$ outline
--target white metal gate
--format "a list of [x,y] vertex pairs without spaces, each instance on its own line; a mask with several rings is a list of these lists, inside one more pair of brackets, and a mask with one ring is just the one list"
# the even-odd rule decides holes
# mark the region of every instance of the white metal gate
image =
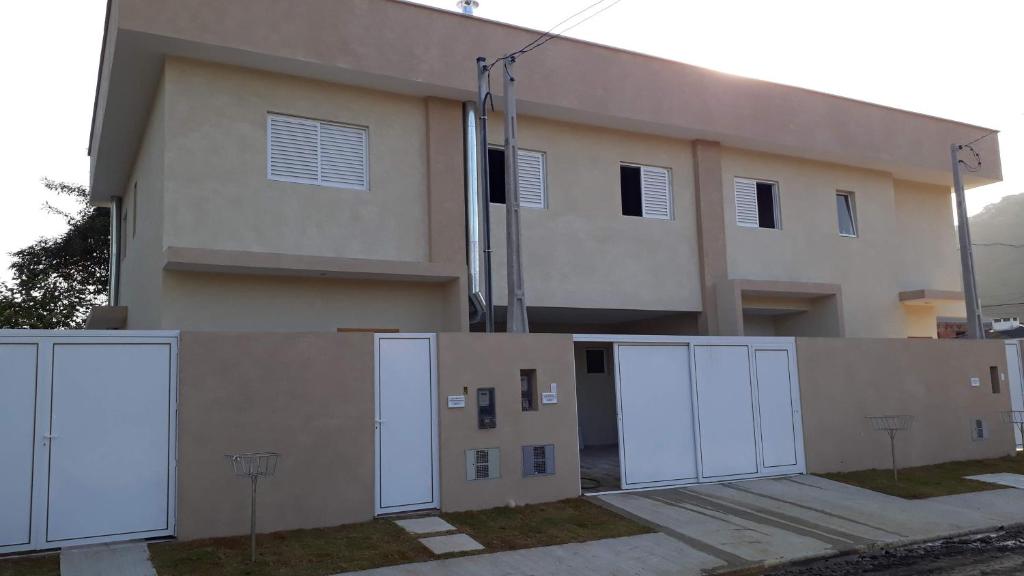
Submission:
[[805,473],[799,389],[794,338],[621,336],[577,335],[575,341],[614,342],[621,481],[623,489],[652,487]]
[[439,487],[436,353],[435,334],[376,334],[375,340],[375,513],[381,514],[439,507]]
[[[1017,411],[1024,411],[1024,366],[1022,366],[1022,356],[1021,352],[1020,341],[1015,340],[1005,342],[1005,348],[1007,360],[1008,380],[1011,402],[1011,409]],[[1019,427],[1014,426],[1014,431],[1017,449],[1022,449],[1022,439]]]
[[177,333],[72,331],[56,332],[18,330],[0,332],[0,508],[0,553],[175,534],[175,449],[177,353]]

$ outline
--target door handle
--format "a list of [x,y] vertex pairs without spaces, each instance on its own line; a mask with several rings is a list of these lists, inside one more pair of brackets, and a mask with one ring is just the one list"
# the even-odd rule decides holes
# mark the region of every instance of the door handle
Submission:
[[50,440],[59,437],[59,435],[57,434],[51,433],[47,433],[43,435],[44,438]]

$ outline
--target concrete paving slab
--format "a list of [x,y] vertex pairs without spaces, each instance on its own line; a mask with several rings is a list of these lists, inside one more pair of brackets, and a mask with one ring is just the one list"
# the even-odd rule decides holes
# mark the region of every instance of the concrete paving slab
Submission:
[[1024,495],[1017,489],[1008,488],[1004,489],[969,493],[932,498],[926,501],[946,505],[956,509],[974,510],[998,519],[1005,524],[1015,524],[1024,522]]
[[439,517],[435,516],[414,518],[395,520],[393,521],[411,534],[428,534],[455,531],[456,528]]
[[481,555],[388,567],[357,573],[366,576],[473,576],[484,574],[491,576],[561,576],[570,575],[593,576],[649,575],[662,576],[695,576],[725,565],[721,561],[700,552],[664,534],[647,534],[636,536]]
[[61,576],[158,576],[149,559],[148,546],[143,542],[130,542],[126,543],[105,544],[61,549],[60,557],[60,568]]
[[482,550],[484,547],[467,535],[463,534],[451,534],[453,535],[438,536],[422,538],[419,541],[430,549],[433,553],[437,555],[449,553]]
[[996,473],[992,474],[986,474],[965,477],[969,479],[1009,486],[1013,488],[1024,489],[1024,475],[1009,473]]

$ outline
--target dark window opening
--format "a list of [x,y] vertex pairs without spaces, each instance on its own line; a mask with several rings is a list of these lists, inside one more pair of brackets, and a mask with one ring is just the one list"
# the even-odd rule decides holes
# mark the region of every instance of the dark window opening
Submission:
[[487,153],[489,182],[489,199],[491,203],[506,204],[505,178],[505,155],[502,149],[489,148]]
[[622,215],[643,217],[641,183],[641,169],[637,166],[620,165],[620,180],[622,211]]
[[585,351],[586,369],[586,374],[606,374],[605,349],[588,349]]
[[1000,374],[998,366],[990,366],[990,377],[992,393],[995,394],[1000,394]]
[[757,182],[756,185],[758,220],[758,225],[762,228],[778,228],[776,220],[776,205],[775,184],[766,182]]
[[525,369],[520,371],[521,397],[522,411],[533,411],[538,409],[537,403],[536,370],[530,369]]

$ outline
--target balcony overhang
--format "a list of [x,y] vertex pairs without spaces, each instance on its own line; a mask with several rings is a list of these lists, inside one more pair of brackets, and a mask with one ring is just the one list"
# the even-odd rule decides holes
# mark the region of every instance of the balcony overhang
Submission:
[[901,291],[899,294],[899,300],[902,304],[910,306],[931,306],[962,303],[965,301],[963,292],[957,291],[934,289],[916,289],[918,290]]
[[163,270],[176,271],[287,277],[363,280],[382,280],[404,282],[445,283],[461,279],[464,274],[464,266],[446,263],[361,259],[248,251],[178,247],[167,247],[164,251]]

